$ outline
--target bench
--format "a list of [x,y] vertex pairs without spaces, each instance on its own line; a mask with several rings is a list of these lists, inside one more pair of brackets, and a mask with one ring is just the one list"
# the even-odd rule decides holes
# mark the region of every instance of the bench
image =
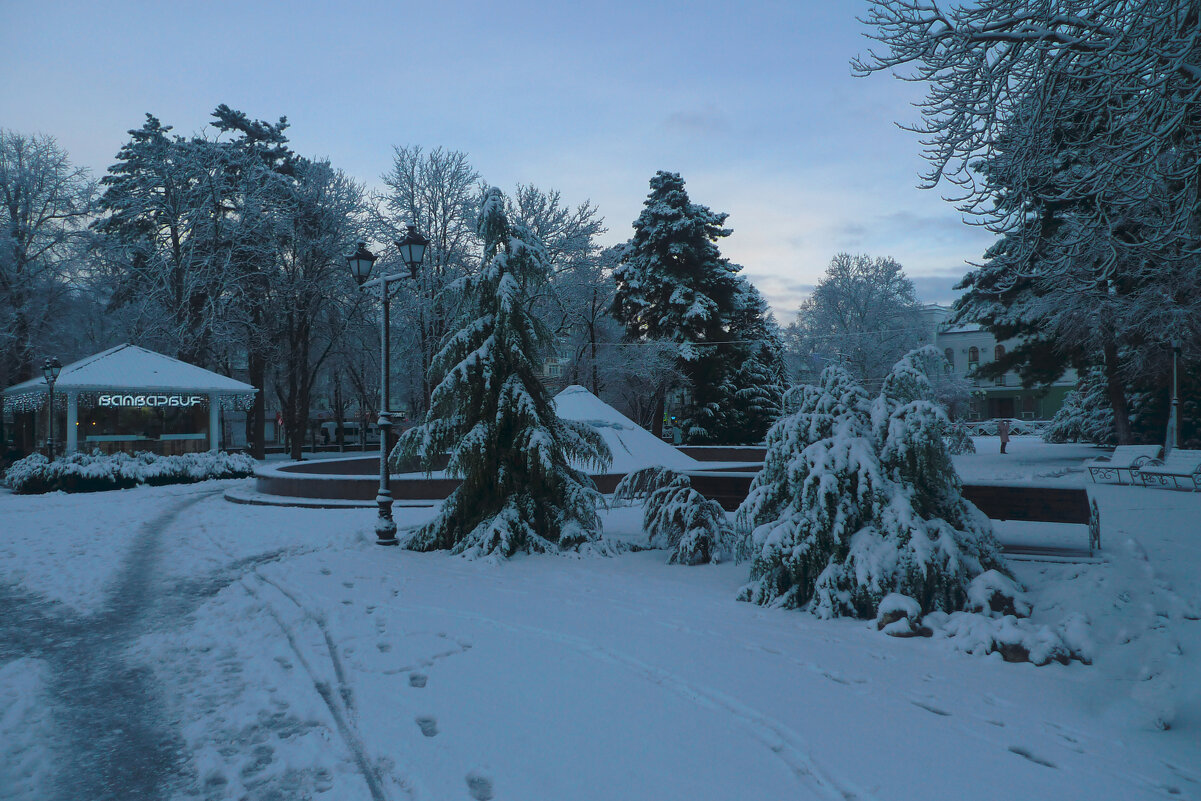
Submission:
[[1185,489],[1196,490],[1201,489],[1201,450],[1191,450],[1177,449],[1171,451],[1165,459],[1152,459],[1140,466],[1137,473],[1144,486],[1148,486],[1180,488],[1183,482]]
[[1116,479],[1117,483],[1122,484],[1122,471],[1129,473],[1133,484],[1136,480],[1136,474],[1142,465],[1160,456],[1163,447],[1155,445],[1146,445],[1142,446],[1117,446],[1111,455],[1099,457],[1085,463],[1088,468],[1093,482],[1097,483],[1099,479],[1105,480]]
[[1076,524],[1087,525],[1089,530],[1089,555],[1101,548],[1100,519],[1096,501],[1090,500],[1084,488],[990,485],[963,485],[962,492],[964,498],[975,505],[984,514],[991,519]]

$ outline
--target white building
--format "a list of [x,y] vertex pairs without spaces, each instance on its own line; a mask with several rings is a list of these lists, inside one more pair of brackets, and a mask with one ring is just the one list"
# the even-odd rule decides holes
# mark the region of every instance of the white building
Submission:
[[1000,418],[1043,420],[1051,418],[1060,408],[1067,393],[1075,386],[1077,378],[1075,371],[1069,368],[1050,388],[1023,388],[1018,375],[1012,371],[994,379],[980,379],[975,376],[977,368],[999,359],[1011,348],[1018,344],[1018,340],[999,341],[979,324],[948,324],[951,308],[930,303],[922,310],[933,331],[934,344],[944,353],[954,374],[968,381],[971,386],[971,401],[967,415],[969,420]]

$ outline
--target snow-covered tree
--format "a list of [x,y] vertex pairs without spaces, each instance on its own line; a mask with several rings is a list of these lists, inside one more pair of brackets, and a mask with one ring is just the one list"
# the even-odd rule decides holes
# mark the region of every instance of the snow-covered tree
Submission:
[[35,376],[36,348],[65,317],[55,314],[64,298],[76,256],[80,249],[80,236],[94,211],[95,188],[86,170],[73,166],[68,155],[52,137],[0,129],[0,379],[6,387]]
[[728,409],[731,416],[731,440],[743,443],[756,443],[762,441],[771,425],[780,417],[787,380],[780,329],[765,300],[754,286],[740,277],[738,296],[730,327],[731,335],[743,355],[742,363],[731,380],[736,393]]
[[860,381],[875,386],[901,356],[922,342],[925,333],[914,286],[899,263],[892,258],[840,253],[835,255],[811,295],[802,302],[795,322],[790,325],[789,345],[797,351],[791,359],[812,365],[839,363]]
[[730,343],[729,324],[739,290],[738,267],[722,257],[716,243],[732,232],[723,226],[727,216],[690,201],[680,174],[658,171],[650,182],[651,190],[634,225],[634,236],[626,245],[615,273],[616,289],[613,311],[632,341],[667,340],[678,344],[682,371],[686,374],[693,402],[682,424],[691,441],[723,441],[727,439],[723,415],[736,390],[731,380],[738,367],[737,351]]
[[[387,189],[374,197],[372,240],[391,243],[403,238],[410,223],[431,240],[415,281],[395,284],[393,304],[393,359],[397,388],[392,397],[405,397],[412,411],[420,416],[427,408],[432,390],[430,364],[459,312],[456,294],[444,289],[477,267],[474,255],[480,245],[475,229],[481,178],[464,152],[437,148],[427,151],[418,146],[395,147],[391,169],[381,178]],[[378,271],[405,272],[395,248],[388,247],[379,254]]]
[[[1110,241],[1087,280],[1103,283],[1121,263],[1161,266],[1169,262],[1195,262],[1201,184],[1195,168],[1201,152],[1201,9],[1194,0],[990,0],[946,6],[933,0],[872,0],[864,20],[883,49],[853,61],[860,74],[890,70],[907,80],[928,84],[928,94],[919,106],[923,119],[912,128],[922,136],[930,169],[925,177],[928,187],[946,180],[956,184],[962,208],[998,233],[1014,233],[1028,250],[1038,246],[1042,222],[1020,204],[996,204],[999,188],[1037,205],[1090,200],[1085,224],[1066,234],[1071,242],[1024,269],[1026,274],[1070,271],[1082,249],[1128,213],[1143,218],[1144,225]],[[1022,146],[1011,152],[1017,181],[998,188],[988,173],[975,170],[977,160],[990,158],[1018,122]],[[1044,180],[1054,160],[1064,154],[1087,155],[1087,169],[1064,170],[1053,184]],[[1078,126],[1063,124],[1084,109],[1094,113],[1097,124]]]
[[642,500],[644,505],[643,526],[652,547],[665,547],[669,551],[668,564],[694,565],[719,561],[734,549],[734,532],[721,505],[717,502],[706,498],[692,487],[688,476],[664,467],[654,466],[627,474],[613,493],[616,501]]
[[539,378],[539,361],[551,343],[545,325],[529,312],[528,300],[548,279],[548,257],[530,230],[507,221],[503,193],[493,187],[485,193],[478,219],[478,236],[485,243],[480,271],[459,279],[447,289],[458,293],[461,315],[431,364],[436,383],[424,422],[404,433],[392,454],[393,462],[419,457],[427,466],[440,454],[450,452],[447,474],[463,479],[432,521],[410,534],[406,545],[417,550],[447,549],[470,556],[509,556],[519,551],[547,551],[576,547],[599,538],[600,522],[596,510],[600,497],[588,476],[572,466],[572,462],[603,469],[612,459],[600,436],[586,425],[557,418],[549,393]]
[[968,585],[979,573],[999,567],[998,547],[987,519],[962,498],[959,481],[942,438],[947,422],[922,368],[925,358],[920,350],[897,363],[873,401],[842,367],[832,366],[823,371],[819,385],[805,387],[791,394],[797,410],[779,421],[768,434],[768,454],[737,517],[749,540],[745,547],[752,557],[751,580],[738,597],[755,603],[806,608],[817,616],[875,616],[880,600],[893,591],[916,599],[923,611],[965,609]]
[[1046,441],[1055,443],[1074,442],[1086,442],[1101,445],[1113,445],[1116,440],[1112,410],[1106,397],[1103,377],[1099,369],[1094,368],[1085,371],[1079,376],[1076,387],[1065,397],[1063,404],[1054,416],[1043,436]]

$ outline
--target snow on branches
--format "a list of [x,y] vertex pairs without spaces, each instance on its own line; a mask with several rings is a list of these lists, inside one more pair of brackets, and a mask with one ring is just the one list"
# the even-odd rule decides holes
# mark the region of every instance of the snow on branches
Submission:
[[942,438],[948,420],[936,403],[923,366],[931,360],[927,348],[913,351],[895,365],[874,401],[840,366],[830,366],[822,373],[819,385],[802,387],[788,399],[795,411],[778,422],[768,434],[766,463],[736,515],[752,559],[751,580],[740,592],[740,599],[767,605],[805,608],[820,617],[849,616],[874,617],[881,600],[891,592],[914,598],[923,611],[965,609],[971,580],[987,570],[1000,568],[997,544],[987,518],[962,498],[959,481]]
[[529,310],[529,296],[547,281],[549,260],[541,243],[525,226],[509,223],[501,190],[492,188],[485,192],[477,229],[485,244],[482,269],[451,284],[447,291],[458,293],[461,311],[457,325],[434,358],[431,370],[434,387],[425,421],[404,433],[392,454],[394,464],[416,459],[428,467],[441,453],[450,452],[447,474],[462,478],[462,483],[444,503],[437,517],[407,536],[407,546],[416,550],[448,549],[462,555],[507,557],[519,551],[556,551],[599,540],[600,522],[595,508],[600,498],[588,475],[570,466],[572,461],[604,469],[612,459],[607,447],[596,432],[584,424],[560,419],[539,376],[539,360],[552,344],[549,332]]
[[723,509],[716,501],[707,499],[692,487],[689,477],[665,467],[653,466],[627,474],[617,486],[614,495],[615,501],[630,501],[642,498],[644,503],[643,525],[652,546],[666,547],[670,552],[667,563],[693,565],[720,561],[722,556],[730,554],[734,541],[734,533]]

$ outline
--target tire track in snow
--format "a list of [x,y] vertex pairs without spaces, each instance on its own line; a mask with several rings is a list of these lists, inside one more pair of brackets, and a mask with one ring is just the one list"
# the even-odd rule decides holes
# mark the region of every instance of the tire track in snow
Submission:
[[[263,575],[256,564],[251,577],[244,578],[240,583],[245,592],[265,610],[279,629],[329,712],[339,736],[348,750],[374,801],[389,801],[379,767],[368,757],[366,744],[353,721],[353,693],[331,634],[322,616],[311,613],[293,593],[284,588],[280,583]],[[295,629],[283,620],[277,609],[260,595],[250,578],[256,579],[260,584],[273,588],[299,610],[304,621],[312,622],[322,634],[339,690],[336,696],[329,683],[320,677],[298,642]],[[390,772],[390,776],[410,798],[418,797],[410,783]],[[229,559],[234,559],[233,554],[218,541],[206,532],[208,540]]]
[[[333,719],[337,732],[350,753],[374,801],[389,801],[380,772],[368,757],[365,743],[352,722],[350,710],[333,691],[329,682],[321,679],[297,641],[295,629],[284,621],[277,610],[260,596],[257,591],[247,580],[241,584],[249,595],[259,603],[277,625]],[[398,778],[394,777],[411,798],[415,797],[411,787]],[[300,606],[305,620],[316,622],[314,617]],[[339,695],[345,697],[350,688],[343,684],[339,688]],[[270,586],[276,586],[256,572],[254,577]],[[281,591],[291,601],[298,604],[289,594]],[[327,634],[327,646],[331,641]]]
[[608,664],[621,666],[686,699],[709,709],[720,709],[736,719],[761,743],[780,759],[801,782],[831,801],[871,801],[872,796],[846,782],[836,779],[825,769],[819,766],[803,747],[800,735],[782,723],[742,703],[720,691],[692,683],[678,675],[657,666],[605,648],[585,639],[530,626],[510,623],[474,613],[431,606],[388,604],[393,608],[439,613],[466,620],[488,624],[511,632],[536,636],[571,648],[580,653]]

